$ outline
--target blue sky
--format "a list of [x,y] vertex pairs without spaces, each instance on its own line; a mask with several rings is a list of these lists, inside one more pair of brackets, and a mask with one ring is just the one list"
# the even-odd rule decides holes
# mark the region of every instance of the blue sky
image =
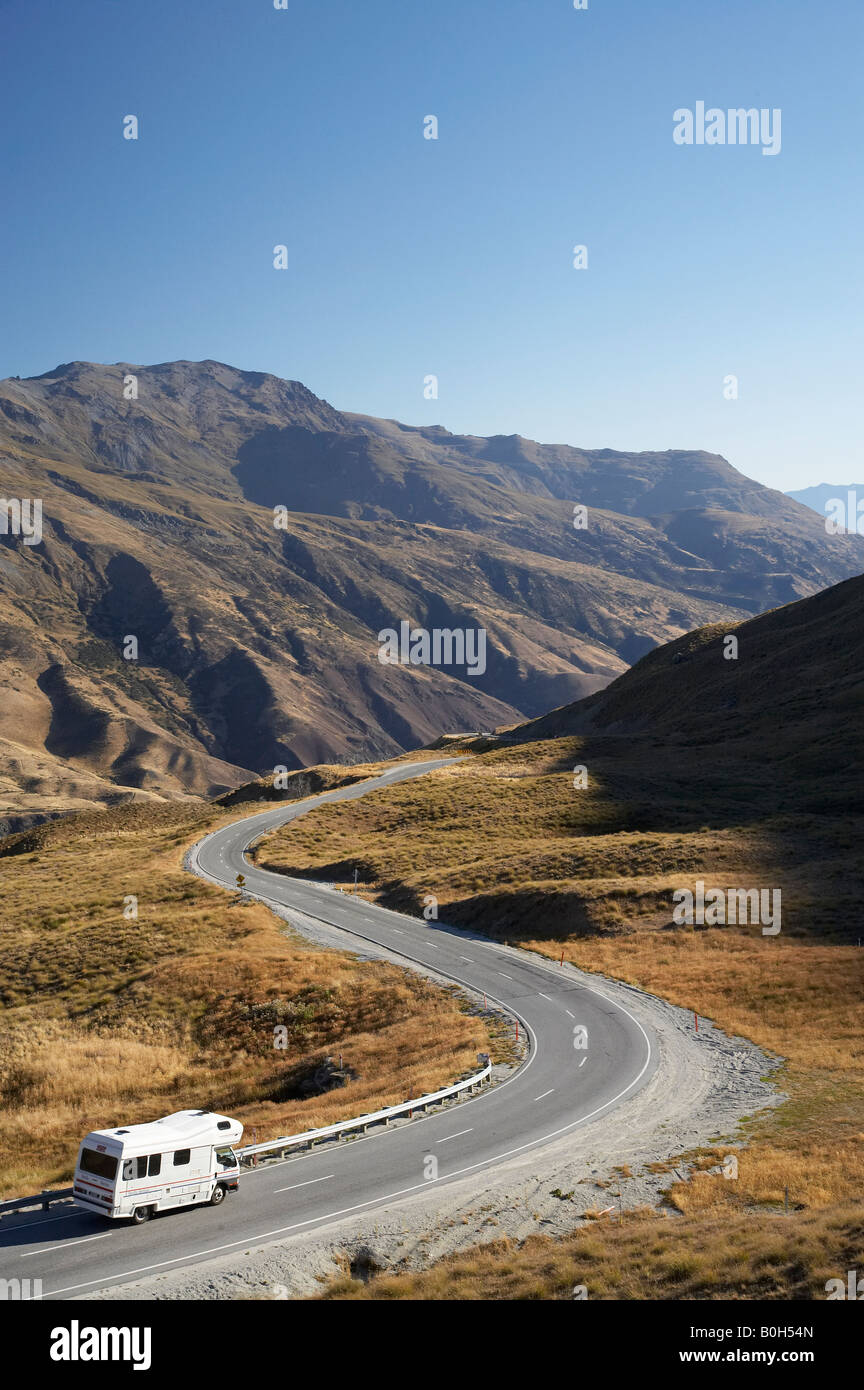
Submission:
[[[0,243],[3,315],[0,376],[37,374],[68,360],[153,362],[207,357],[300,380],[338,407],[476,434],[513,433],[586,447],[642,448],[699,447],[722,453],[743,471],[781,489],[859,477],[861,362],[861,68],[864,14],[858,0],[591,0],[585,12],[562,0],[298,0],[277,11],[270,0],[83,0],[50,6],[0,0],[0,104],[4,205]],[[770,158],[757,147],[675,145],[672,112],[702,100],[709,106],[782,109],[782,150]],[[141,120],[138,141],[121,138],[127,113]],[[273,269],[273,246],[288,245],[289,269]],[[438,116],[439,140],[423,139],[423,117]],[[588,246],[588,269],[571,266],[576,243]],[[439,399],[424,399],[424,377],[439,377]],[[723,380],[737,375],[739,399],[724,400]]]

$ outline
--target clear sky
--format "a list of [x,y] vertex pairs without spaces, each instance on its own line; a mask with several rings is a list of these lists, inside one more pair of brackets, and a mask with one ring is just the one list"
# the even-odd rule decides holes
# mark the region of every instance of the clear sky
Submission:
[[[211,358],[300,380],[337,407],[475,434],[513,433],[586,447],[707,449],[721,453],[743,471],[781,489],[861,476],[862,73],[864,8],[857,0],[591,0],[584,11],[565,0],[293,0],[281,11],[269,0],[0,0],[2,187],[0,376],[37,374],[69,359],[140,362]],[[782,109],[782,147],[775,157],[754,146],[675,144],[673,112],[707,106]],[[123,117],[139,116],[139,140],[123,139]],[[422,138],[426,115],[439,118],[438,141]],[[573,269],[575,244],[588,246],[588,269]],[[272,267],[276,244],[288,246],[288,270]],[[439,377],[439,399],[424,399],[424,377]],[[723,398],[725,376],[738,376],[738,400]]]

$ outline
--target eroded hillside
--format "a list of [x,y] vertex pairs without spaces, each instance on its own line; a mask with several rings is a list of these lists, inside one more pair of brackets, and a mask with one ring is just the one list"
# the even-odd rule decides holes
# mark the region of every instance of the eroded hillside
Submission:
[[[0,455],[5,496],[43,502],[42,540],[30,547],[16,534],[0,535],[0,816],[9,830],[40,814],[117,800],[220,794],[274,768],[390,757],[454,729],[490,730],[600,690],[650,648],[708,622],[730,622],[858,572],[864,563],[864,540],[828,536],[815,513],[743,477],[719,457],[690,451],[630,454],[541,445],[516,437],[482,439],[340,413],[297,383],[206,362],[143,367],[70,363],[38,378],[0,383]],[[426,628],[483,628],[487,635],[485,670],[380,664],[377,633],[404,620]],[[573,507],[589,507],[588,527],[573,529]],[[138,398],[126,399],[123,384],[135,376]]]

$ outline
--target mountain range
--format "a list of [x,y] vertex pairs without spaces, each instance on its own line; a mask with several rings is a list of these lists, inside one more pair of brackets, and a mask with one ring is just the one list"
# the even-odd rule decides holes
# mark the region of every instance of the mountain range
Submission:
[[826,512],[826,504],[833,499],[840,499],[845,502],[850,492],[854,492],[857,498],[864,499],[864,483],[834,484],[821,483],[803,489],[789,491],[785,495],[809,507],[820,514],[824,519]]
[[[38,377],[0,381],[0,460],[3,497],[42,501],[42,540],[26,546],[20,535],[0,533],[0,823],[14,830],[49,812],[131,799],[218,795],[274,768],[388,757],[449,731],[504,727],[600,691],[649,650],[709,623],[733,623],[836,584],[864,570],[864,538],[828,535],[815,511],[740,474],[722,457],[696,450],[630,453],[542,444],[515,435],[483,438],[338,411],[300,383],[207,361],[138,366],[68,363]],[[473,678],[460,668],[383,665],[378,658],[378,632],[404,621],[426,628],[486,628],[486,670]],[[588,508],[585,529],[574,527],[574,507]]]

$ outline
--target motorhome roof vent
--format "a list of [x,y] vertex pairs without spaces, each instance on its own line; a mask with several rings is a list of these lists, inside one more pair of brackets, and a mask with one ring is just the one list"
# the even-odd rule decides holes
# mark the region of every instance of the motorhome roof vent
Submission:
[[224,1120],[218,1122],[217,1128],[221,1130],[230,1129],[231,1125],[230,1121]]
[[129,1132],[127,1129],[119,1129],[114,1132],[118,1135],[125,1134]]

